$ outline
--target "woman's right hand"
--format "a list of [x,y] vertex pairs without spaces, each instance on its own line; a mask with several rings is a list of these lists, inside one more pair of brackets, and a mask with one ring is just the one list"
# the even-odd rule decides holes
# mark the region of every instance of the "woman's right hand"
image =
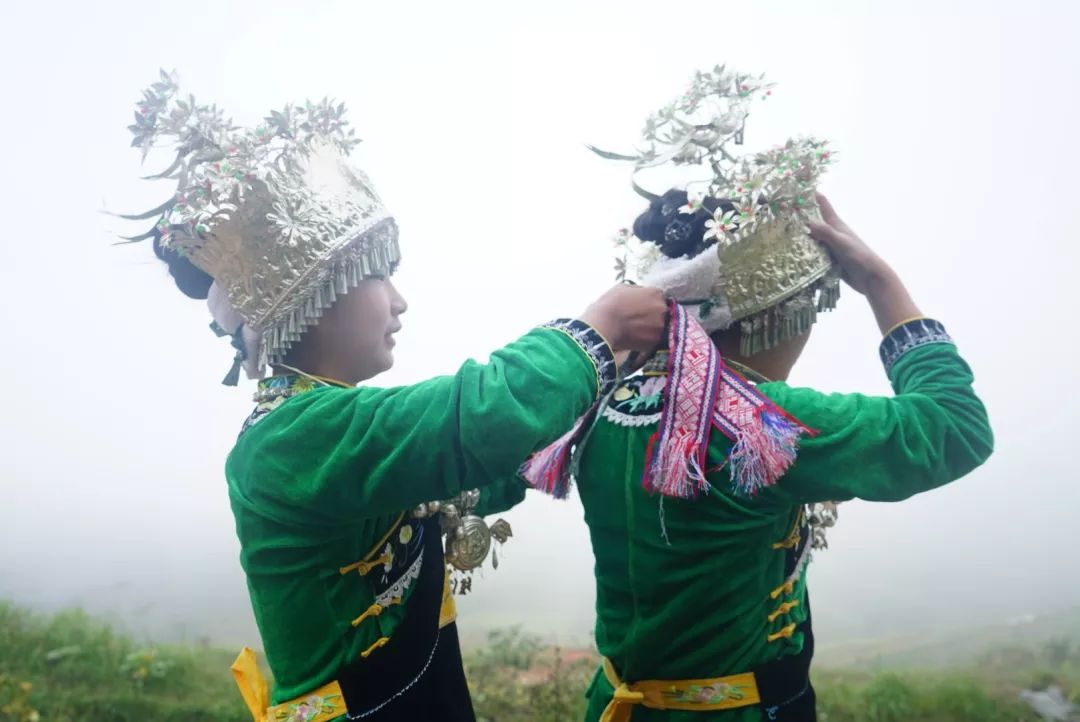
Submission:
[[617,285],[609,290],[589,306],[579,319],[591,326],[608,340],[614,353],[633,351],[650,353],[660,346],[664,339],[668,314],[668,304],[662,292],[657,289],[626,285]]
[[840,219],[826,197],[818,193],[817,198],[824,222],[810,221],[811,235],[829,250],[834,260],[841,268],[844,280],[855,290],[867,297],[882,333],[886,334],[903,322],[921,317],[921,313],[896,273]]
[[824,222],[809,221],[810,235],[829,250],[834,260],[841,268],[844,280],[857,292],[866,295],[880,278],[891,273],[889,266],[840,218],[826,197],[818,192],[817,199]]

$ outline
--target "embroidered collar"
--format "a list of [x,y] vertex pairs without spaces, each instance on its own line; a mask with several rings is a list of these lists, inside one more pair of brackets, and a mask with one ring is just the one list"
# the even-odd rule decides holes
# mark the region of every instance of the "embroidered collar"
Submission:
[[[666,376],[669,356],[669,351],[663,350],[658,352],[642,366],[642,375],[647,377]],[[725,364],[754,384],[768,383],[772,381],[749,366],[730,359],[724,359]]]
[[256,403],[261,404],[292,397],[328,385],[317,380],[298,374],[289,374],[268,377],[259,381],[258,388],[254,398]]
[[259,381],[258,389],[254,396],[256,407],[244,424],[241,431],[241,435],[290,398],[329,385],[316,379],[297,374],[288,374],[269,377]]
[[770,379],[761,374],[750,367],[730,359],[725,359],[725,363],[732,369],[740,374],[753,384],[770,383]]

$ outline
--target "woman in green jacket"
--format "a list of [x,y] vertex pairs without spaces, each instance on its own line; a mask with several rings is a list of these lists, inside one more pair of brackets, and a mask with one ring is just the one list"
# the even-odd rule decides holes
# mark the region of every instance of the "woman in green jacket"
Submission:
[[450,561],[463,570],[481,564],[498,529],[487,529],[479,515],[511,505],[525,493],[514,474],[524,458],[557,436],[615,382],[615,353],[656,348],[663,334],[667,308],[660,291],[615,286],[579,317],[546,324],[492,354],[488,364],[466,362],[456,374],[405,387],[384,389],[358,385],[388,368],[405,303],[389,280],[399,260],[397,228],[365,175],[347,162],[354,140],[343,119],[343,107],[327,102],[287,107],[253,130],[233,127],[216,109],[179,96],[174,78],[163,74],[140,101],[132,131],[144,151],[163,141],[176,147],[176,162],[161,176],[179,181],[173,198],[139,218],[159,218],[146,235],[186,296],[207,299],[219,334],[231,337],[237,356],[225,382],[235,384],[242,368],[260,381],[256,405],[226,463],[225,474],[251,600],[275,686],[272,697],[250,650],[244,650],[232,669],[255,722],[328,722],[332,720],[474,720],[462,666],[444,558],[444,533]]
[[[717,72],[698,76],[679,107],[693,111],[710,99],[723,109],[717,117],[680,118],[679,128],[730,129],[730,134],[664,135],[672,111],[653,119],[650,140],[683,138],[639,161],[642,168],[661,156],[705,163],[716,174],[705,195],[674,190],[654,199],[621,243],[637,247],[641,283],[659,287],[675,300],[668,350],[647,361],[642,374],[626,379],[569,434],[531,459],[522,472],[534,486],[564,496],[572,473],[576,478],[595,557],[597,616],[595,639],[604,662],[588,690],[588,722],[737,722],[815,719],[814,693],[808,675],[814,643],[805,575],[810,553],[835,515],[834,502],[854,499],[895,502],[959,479],[985,461],[993,449],[986,411],[972,388],[973,375],[941,323],[924,317],[893,270],[851,231],[812,186],[830,155],[818,140],[792,141],[774,150],[736,160],[724,145],[742,132],[741,98],[766,88],[750,77]],[[838,275],[868,300],[883,335],[879,353],[896,395],[829,394],[788,385],[786,379],[806,344],[817,312],[836,303]]]

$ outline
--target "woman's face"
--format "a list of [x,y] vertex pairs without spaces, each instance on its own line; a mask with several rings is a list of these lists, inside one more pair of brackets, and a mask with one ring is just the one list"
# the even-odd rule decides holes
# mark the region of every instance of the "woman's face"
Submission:
[[319,367],[333,369],[336,379],[349,383],[359,383],[391,368],[393,364],[394,334],[401,329],[400,315],[407,310],[407,304],[388,278],[371,278],[361,281],[358,286],[339,298],[324,314],[317,325],[305,333],[303,344],[306,357],[310,353],[318,355]]

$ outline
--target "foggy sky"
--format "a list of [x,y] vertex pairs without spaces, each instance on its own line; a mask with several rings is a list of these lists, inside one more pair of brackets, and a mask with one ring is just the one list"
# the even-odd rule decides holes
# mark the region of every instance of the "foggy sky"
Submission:
[[[747,147],[769,146],[797,133],[828,137],[838,155],[823,184],[842,216],[897,268],[925,312],[944,321],[972,365],[997,434],[997,452],[988,465],[954,485],[897,505],[844,504],[828,551],[816,556],[809,575],[822,643],[1061,609],[1080,604],[1073,531],[1078,500],[1075,458],[1076,203],[1080,154],[1075,138],[1080,58],[1073,36],[1080,13],[1069,3],[939,2],[804,2],[740,3],[533,3],[205,2],[37,3],[0,9],[0,53],[3,233],[0,237],[0,373],[5,389],[0,425],[0,596],[48,609],[76,604],[158,635],[256,644],[222,472],[223,460],[251,406],[251,386],[221,387],[233,351],[209,331],[205,305],[181,297],[148,245],[112,247],[116,234],[142,231],[99,211],[137,212],[160,203],[173,188],[142,180],[165,156],[141,166],[126,129],[137,96],[162,67],[179,71],[182,87],[248,125],[287,102],[330,95],[346,102],[362,144],[354,154],[400,222],[405,260],[396,281],[410,303],[392,371],[374,381],[378,386],[415,382],[481,357],[548,318],[575,314],[613,282],[611,235],[641,210],[624,167],[592,156],[583,144],[630,150],[647,113],[676,96],[694,69],[722,62],[779,82],[772,98],[752,110]],[[516,535],[461,606],[463,634],[515,622],[562,639],[587,639],[593,620],[592,558],[579,504],[533,497],[508,515]],[[863,300],[847,289],[838,310],[822,319],[791,382],[825,390],[889,393],[876,353],[877,330]]]

